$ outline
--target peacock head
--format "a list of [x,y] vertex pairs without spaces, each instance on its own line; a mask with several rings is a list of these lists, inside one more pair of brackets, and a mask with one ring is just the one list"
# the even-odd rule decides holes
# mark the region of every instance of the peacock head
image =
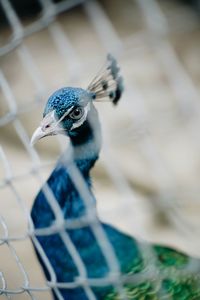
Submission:
[[63,134],[70,136],[72,136],[78,132],[95,112],[93,101],[110,101],[114,104],[116,104],[120,98],[123,91],[122,77],[119,76],[119,69],[116,60],[110,55],[108,55],[106,64],[104,67],[94,79],[88,87],[87,90],[81,88],[67,87],[59,89],[50,96],[45,107],[43,115],[43,119],[40,125],[33,134],[31,141],[32,145],[41,138],[52,135]]

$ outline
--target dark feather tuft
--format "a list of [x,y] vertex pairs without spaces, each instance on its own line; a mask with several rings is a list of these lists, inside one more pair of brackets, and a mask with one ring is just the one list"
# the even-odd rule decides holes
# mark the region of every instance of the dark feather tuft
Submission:
[[119,75],[120,68],[118,67],[116,59],[110,54],[108,54],[106,64],[100,71],[94,79],[90,84],[88,88],[89,91],[92,92],[92,98],[96,101],[111,101],[112,103],[116,105],[121,97],[122,94],[124,90],[123,82],[123,78]]
[[113,100],[113,104],[114,104],[116,105],[121,97],[122,94],[124,90],[123,79],[122,77],[119,77],[117,81],[117,86],[116,90],[115,97]]

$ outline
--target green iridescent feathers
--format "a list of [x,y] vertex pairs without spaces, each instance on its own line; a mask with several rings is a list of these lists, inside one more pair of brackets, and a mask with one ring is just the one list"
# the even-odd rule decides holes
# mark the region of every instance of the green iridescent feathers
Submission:
[[[154,246],[153,250],[155,253],[155,270],[151,270],[152,262],[148,262],[145,264],[138,260],[137,266],[133,263],[131,271],[128,272],[128,276],[132,274],[133,283],[125,283],[124,287],[128,300],[168,300],[200,300],[200,275],[189,269],[190,263],[190,258],[183,254],[172,249],[160,246]],[[105,296],[105,300],[121,300],[114,290]],[[198,267],[200,261],[196,259],[192,259],[192,264],[194,264]],[[141,274],[139,283],[136,275],[136,283],[134,283],[134,275]]]

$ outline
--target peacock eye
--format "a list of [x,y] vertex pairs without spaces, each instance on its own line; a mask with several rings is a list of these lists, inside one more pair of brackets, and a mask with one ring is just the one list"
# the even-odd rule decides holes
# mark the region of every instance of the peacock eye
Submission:
[[75,107],[69,115],[71,119],[77,120],[81,118],[83,116],[84,110],[82,107],[76,107],[76,109]]

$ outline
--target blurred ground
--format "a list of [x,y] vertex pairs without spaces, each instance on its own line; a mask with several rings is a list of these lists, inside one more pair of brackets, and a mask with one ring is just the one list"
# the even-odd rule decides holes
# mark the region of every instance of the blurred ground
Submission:
[[[34,165],[20,138],[23,126],[27,132],[29,137],[40,122],[44,103],[52,91],[63,86],[76,85],[86,87],[104,61],[107,52],[112,52],[118,58],[124,78],[126,88],[122,101],[116,109],[105,103],[96,104],[102,122],[104,143],[101,158],[93,172],[94,180],[94,191],[97,198],[97,206],[99,215],[102,220],[113,224],[122,230],[139,238],[175,246],[189,253],[199,255],[200,246],[198,240],[200,225],[199,179],[200,171],[199,139],[200,119],[199,97],[200,77],[199,61],[200,45],[200,20],[197,11],[179,1],[163,1],[157,2],[108,0],[97,2],[93,1],[60,14],[56,21],[43,30],[26,38],[21,46],[0,58],[1,69],[13,94],[13,98],[16,102],[18,121],[5,123],[1,128],[1,145],[13,172],[12,185],[29,210],[42,183],[36,180],[33,171]],[[1,178],[1,192],[0,211],[8,228],[9,236],[14,237],[24,236],[27,231],[27,219],[9,185],[4,184],[5,172],[2,161]],[[27,239],[23,241],[13,241],[12,243],[30,278],[31,286],[44,286],[44,280],[37,262],[34,256],[31,243]],[[67,140],[63,137],[58,139],[52,136],[38,143],[36,147],[42,161],[41,173],[44,181],[50,172],[60,152],[60,145],[67,145]],[[0,246],[0,270],[4,275],[9,288],[13,289],[22,285],[23,279],[13,258],[5,244]],[[3,119],[11,109],[4,89],[0,93],[0,115]],[[9,29],[5,25],[1,27],[0,46],[4,45],[11,38]],[[39,17],[34,15],[28,18],[21,18],[25,27]],[[36,293],[37,299],[44,299],[44,294]],[[27,299],[20,294],[14,299]],[[0,229],[3,236],[4,229]]]

